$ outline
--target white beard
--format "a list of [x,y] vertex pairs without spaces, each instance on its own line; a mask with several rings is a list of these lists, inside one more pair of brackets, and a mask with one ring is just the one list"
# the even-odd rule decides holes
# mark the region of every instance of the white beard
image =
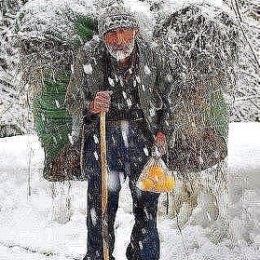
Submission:
[[130,56],[133,51],[134,47],[134,43],[135,43],[134,41],[129,44],[129,45],[126,50],[118,50],[112,49],[114,48],[107,44],[106,43],[106,47],[108,51],[111,55],[112,56],[118,61],[122,60]]

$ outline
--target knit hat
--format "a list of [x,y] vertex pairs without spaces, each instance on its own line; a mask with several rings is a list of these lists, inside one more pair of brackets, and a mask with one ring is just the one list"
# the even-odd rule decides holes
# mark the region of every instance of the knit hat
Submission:
[[100,37],[103,38],[104,34],[112,30],[114,30],[120,28],[138,28],[139,24],[136,18],[132,12],[131,14],[131,11],[126,9],[121,1],[113,1],[113,2],[109,4],[101,14],[99,17],[98,25],[99,33]]

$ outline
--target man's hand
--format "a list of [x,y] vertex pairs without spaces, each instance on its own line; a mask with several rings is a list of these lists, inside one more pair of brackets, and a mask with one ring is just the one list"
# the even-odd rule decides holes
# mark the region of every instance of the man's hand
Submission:
[[161,132],[158,132],[155,138],[155,140],[152,150],[154,156],[159,157],[160,157],[166,154],[168,149],[167,147],[167,143],[165,135]]
[[112,94],[111,91],[100,91],[99,93],[98,91],[93,101],[90,104],[88,112],[89,110],[89,112],[94,114],[102,112],[108,112],[111,104],[111,99],[110,95]]

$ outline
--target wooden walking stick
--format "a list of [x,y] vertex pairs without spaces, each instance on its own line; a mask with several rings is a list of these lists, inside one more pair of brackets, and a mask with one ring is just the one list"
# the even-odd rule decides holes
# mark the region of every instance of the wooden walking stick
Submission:
[[107,170],[106,149],[106,126],[105,119],[106,113],[101,111],[100,116],[100,140],[101,160],[101,171],[102,177],[101,175],[102,181],[102,186],[101,184],[102,190],[101,194],[102,196],[102,227],[103,247],[103,254],[104,260],[109,260],[109,255],[108,234],[108,226],[107,205],[107,199],[108,195],[107,188]]

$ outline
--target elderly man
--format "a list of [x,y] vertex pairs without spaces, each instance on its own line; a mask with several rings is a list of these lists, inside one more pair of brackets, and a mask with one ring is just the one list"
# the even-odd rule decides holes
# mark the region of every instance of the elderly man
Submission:
[[227,156],[227,147],[226,136],[228,123],[227,110],[221,88],[216,84],[207,85],[200,81],[193,90],[191,83],[183,81],[179,68],[182,66],[176,53],[170,49],[167,44],[152,45],[142,39],[139,25],[135,17],[120,4],[111,4],[100,16],[99,23],[99,36],[84,45],[79,51],[73,65],[73,71],[68,89],[67,98],[68,107],[73,118],[73,133],[74,147],[79,147],[81,138],[81,152],[83,174],[88,178],[88,211],[87,220],[88,238],[86,260],[103,260],[101,206],[101,173],[99,139],[99,112],[106,112],[107,142],[107,160],[109,172],[108,185],[108,207],[109,255],[110,259],[114,259],[113,254],[115,240],[114,229],[114,223],[118,206],[119,194],[122,182],[128,177],[133,203],[133,213],[135,217],[135,222],[126,254],[129,260],[158,260],[160,256],[160,246],[156,221],[158,200],[159,194],[141,191],[136,184],[142,170],[154,147],[158,147],[163,156],[168,155],[167,163],[170,168],[177,170],[184,179],[186,174],[202,171],[222,161]]
[[163,61],[158,58],[149,44],[143,40],[139,33],[139,25],[133,14],[125,9],[122,5],[117,3],[108,7],[105,13],[101,14],[99,21],[99,39],[93,39],[90,43],[86,43],[79,51],[73,66],[73,71],[68,89],[67,98],[68,106],[74,120],[74,140],[76,145],[80,134],[78,126],[82,120],[84,125],[82,134],[84,138],[84,143],[82,157],[84,171],[88,179],[88,204],[87,225],[88,235],[86,260],[103,260],[103,251],[101,225],[101,174],[99,140],[99,112],[106,112],[107,141],[108,185],[108,209],[109,251],[110,259],[116,259],[112,256],[115,240],[114,223],[118,206],[119,194],[122,182],[128,177],[133,201],[133,213],[135,217],[135,222],[126,254],[129,260],[159,260],[160,250],[157,226],[157,207],[159,194],[141,191],[136,186],[138,178],[151,153],[152,146],[160,147],[163,155],[167,148],[165,136],[163,134],[167,112],[167,103],[163,94],[164,88],[168,83],[161,74],[166,72]]

